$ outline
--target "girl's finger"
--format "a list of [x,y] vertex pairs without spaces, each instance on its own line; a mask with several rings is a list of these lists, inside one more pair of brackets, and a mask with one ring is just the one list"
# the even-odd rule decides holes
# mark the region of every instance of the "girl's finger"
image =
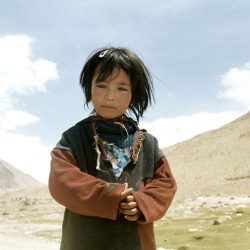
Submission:
[[125,183],[125,187],[124,191],[120,194],[120,200],[122,200],[126,198],[126,197],[132,193],[133,189],[134,188],[128,188],[127,183]]
[[126,203],[127,202],[123,202],[120,204],[120,208],[125,209],[132,209],[137,207],[137,203],[136,202],[132,202]]
[[132,208],[134,209],[121,209],[120,212],[125,215],[129,215],[132,216],[137,214],[139,210],[136,208]]
[[126,198],[126,202],[131,202],[135,201],[134,196],[132,195],[128,195]]

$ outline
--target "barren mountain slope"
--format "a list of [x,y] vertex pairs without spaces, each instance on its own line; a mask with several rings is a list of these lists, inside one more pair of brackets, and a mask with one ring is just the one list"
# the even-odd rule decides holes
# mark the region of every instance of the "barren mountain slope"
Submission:
[[204,133],[184,142],[179,143],[164,150],[178,183],[178,191],[177,196],[181,197],[188,196],[221,194],[236,195],[250,195],[250,111],[248,113],[234,121],[218,129]]
[[6,162],[2,160],[0,160],[0,192],[2,192],[11,189],[23,189],[33,187],[37,187],[42,186],[42,184],[29,175],[25,174],[16,168]]

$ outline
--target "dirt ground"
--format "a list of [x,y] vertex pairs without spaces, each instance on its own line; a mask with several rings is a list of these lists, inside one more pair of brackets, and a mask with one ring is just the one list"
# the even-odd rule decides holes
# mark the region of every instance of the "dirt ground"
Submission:
[[8,229],[4,232],[2,232],[2,226],[1,224],[0,241],[0,250],[45,250],[43,249],[50,250],[54,250],[59,249],[59,243],[50,241],[43,239],[36,238],[25,235],[20,235],[20,231],[19,233],[8,232]]
[[[0,197],[0,250],[58,250],[61,234],[61,226],[64,209],[50,198],[46,188],[30,192],[19,192],[9,193],[4,196]],[[174,202],[167,213],[167,217],[180,219],[185,217],[187,214],[194,213],[199,210],[200,207],[207,207],[213,210],[222,207],[246,207],[250,206],[250,196],[238,197],[209,197],[202,197],[190,198],[182,201],[178,200]],[[162,250],[166,248],[158,248]],[[161,223],[156,222],[161,226]]]
[[46,187],[40,189],[10,192],[0,197],[0,250],[55,250],[59,249],[59,243],[61,228],[61,222],[64,209],[54,202],[49,196],[47,188]]

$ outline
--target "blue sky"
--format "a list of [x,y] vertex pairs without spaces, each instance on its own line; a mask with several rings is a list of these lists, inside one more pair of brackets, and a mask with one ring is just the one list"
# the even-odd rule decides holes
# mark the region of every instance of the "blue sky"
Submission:
[[87,56],[96,48],[109,45],[130,47],[139,55],[150,70],[154,80],[156,102],[146,113],[140,125],[159,138],[160,146],[164,147],[189,138],[195,135],[220,126],[234,119],[248,111],[250,106],[250,21],[250,2],[245,0],[233,1],[184,0],[180,1],[162,0],[155,1],[135,0],[121,1],[109,0],[104,2],[99,0],[83,1],[46,0],[42,1],[26,0],[6,0],[0,2],[0,133],[0,159],[10,162],[16,167],[40,180],[46,182],[49,169],[49,151],[58,140],[62,132],[86,116],[91,111],[84,109],[84,99],[79,84],[79,75]]

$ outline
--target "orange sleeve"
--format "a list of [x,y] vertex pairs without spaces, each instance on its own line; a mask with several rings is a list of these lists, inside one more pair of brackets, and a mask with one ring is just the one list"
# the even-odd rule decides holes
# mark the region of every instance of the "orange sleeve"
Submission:
[[176,181],[173,176],[166,158],[162,157],[157,164],[155,168],[154,176],[143,181],[140,185],[138,191],[134,191],[133,195],[144,217],[145,218],[137,222],[141,223],[150,223],[159,219],[164,215],[172,202],[174,196],[177,189]]
[[53,149],[51,153],[52,160],[51,161],[51,169],[49,179],[49,189],[52,196],[56,201],[69,209],[73,212],[88,216],[93,216],[115,220],[117,216],[117,213],[120,200],[120,194],[125,188],[125,184],[108,183],[91,175],[84,173],[77,167],[74,158],[69,150]]

